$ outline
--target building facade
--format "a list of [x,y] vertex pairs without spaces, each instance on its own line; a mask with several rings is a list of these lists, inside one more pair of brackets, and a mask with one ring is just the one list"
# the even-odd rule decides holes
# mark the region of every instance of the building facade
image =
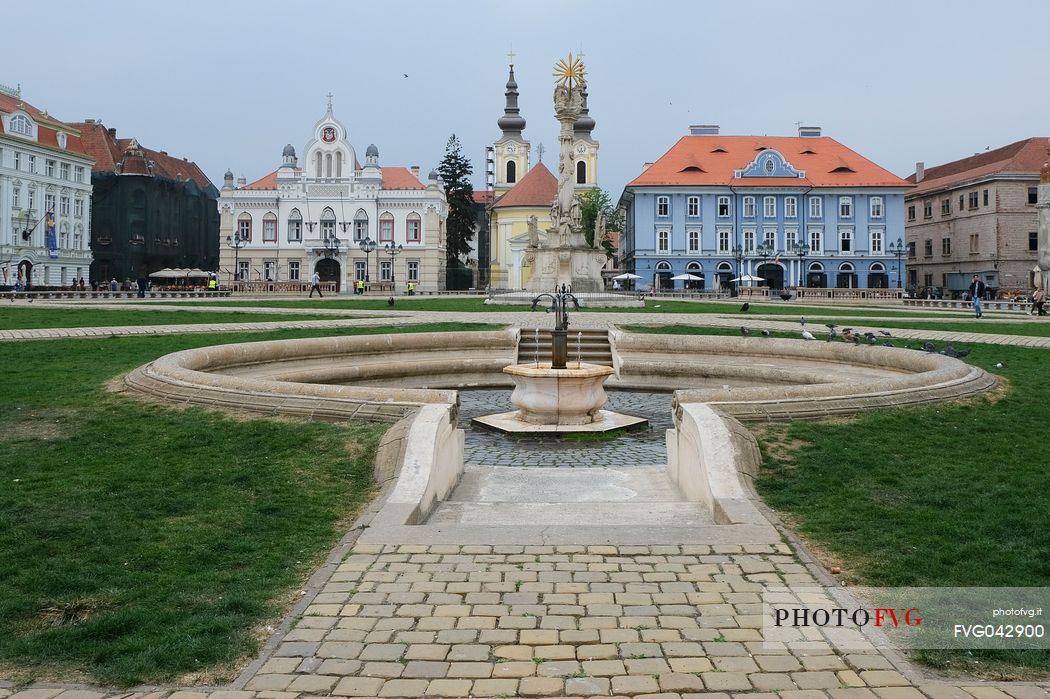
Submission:
[[[761,278],[772,289],[791,287],[888,288],[902,284],[901,259],[891,252],[891,244],[904,249],[904,194],[911,185],[812,127],[801,127],[797,137],[721,136],[717,126],[698,126],[627,185],[619,202],[627,217],[623,238],[623,268],[642,277],[638,286],[725,289],[739,283],[731,280],[749,277]],[[671,277],[691,273],[698,281],[672,281]]]
[[918,163],[914,174],[907,179],[916,185],[905,197],[908,256],[908,285],[922,295],[958,296],[968,288],[973,273],[980,274],[991,291],[1031,293],[1039,250],[1037,201],[1040,169],[1047,157],[1048,137],[1028,139],[931,168]]
[[[293,145],[285,146],[280,167],[253,183],[234,182],[232,172],[227,172],[218,202],[220,217],[220,265],[228,279],[280,282],[308,282],[315,272],[326,282],[335,282],[342,291],[349,291],[357,279],[402,289],[410,281],[420,290],[443,290],[445,281],[445,224],[448,202],[435,172],[430,173],[426,186],[420,181],[418,168],[379,166],[379,150],[374,144],[365,149],[365,163],[361,166],[344,125],[334,117],[330,101],[326,113],[315,125],[304,148],[304,161],[300,167]],[[375,251],[366,254],[367,241],[375,242]]]
[[75,125],[80,131],[84,149],[96,160],[92,170],[92,278],[96,280],[133,280],[164,268],[195,268],[214,271],[218,266],[218,234],[217,189],[194,162],[143,147],[135,138],[118,138],[116,129],[105,127],[100,121],[86,120]]
[[[526,261],[529,221],[534,216],[539,230],[544,233],[551,225],[550,207],[557,194],[557,176],[540,161],[531,166],[531,145],[523,136],[526,123],[518,107],[519,92],[511,63],[506,87],[504,115],[496,122],[502,133],[491,149],[493,177],[493,201],[488,210],[488,268],[487,283],[496,289],[523,289],[531,275],[531,269]],[[573,177],[577,191],[581,193],[596,186],[599,143],[591,135],[596,123],[589,113],[586,90],[583,95],[583,110],[573,126]]]
[[51,287],[67,286],[82,278],[89,282],[91,221],[91,170],[93,161],[83,147],[80,131],[23,101],[19,90],[0,86],[0,269],[2,286]]

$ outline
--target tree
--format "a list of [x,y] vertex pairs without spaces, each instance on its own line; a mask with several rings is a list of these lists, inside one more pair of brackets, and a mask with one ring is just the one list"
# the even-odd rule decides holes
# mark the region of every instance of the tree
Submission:
[[459,261],[461,256],[466,256],[470,250],[470,242],[475,234],[476,216],[473,198],[473,188],[470,180],[473,170],[470,161],[462,155],[460,140],[453,134],[447,142],[445,155],[438,167],[438,172],[444,182],[449,210],[446,225],[446,257],[448,261]]
[[[609,194],[596,186],[579,195],[581,200],[581,209],[582,229],[585,235],[588,245],[594,246],[594,239],[596,223],[599,211],[604,212],[606,220],[606,232],[623,231],[624,223],[622,212],[615,207]],[[611,257],[617,252],[610,239],[606,236],[598,243],[605,249],[607,256]]]

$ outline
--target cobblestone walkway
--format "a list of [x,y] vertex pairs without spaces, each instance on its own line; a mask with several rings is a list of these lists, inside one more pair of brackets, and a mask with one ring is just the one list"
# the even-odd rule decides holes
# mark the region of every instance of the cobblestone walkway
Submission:
[[609,401],[605,408],[613,411],[649,419],[651,428],[623,435],[610,442],[577,442],[566,440],[516,438],[472,426],[469,418],[514,410],[510,400],[510,390],[460,390],[460,427],[465,430],[464,463],[504,466],[583,468],[661,464],[666,463],[665,430],[672,427],[671,394],[618,391],[608,391]]

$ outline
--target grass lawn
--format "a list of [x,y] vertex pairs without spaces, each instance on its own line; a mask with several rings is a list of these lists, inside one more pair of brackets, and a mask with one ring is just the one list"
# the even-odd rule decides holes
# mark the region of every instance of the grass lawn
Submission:
[[489,329],[492,325],[443,324],[429,326],[211,335],[183,335],[0,343],[0,363],[6,367],[0,439],[0,668],[20,679],[80,680],[115,685],[180,681],[227,681],[239,661],[257,652],[259,628],[278,619],[298,597],[299,586],[317,567],[372,492],[371,470],[374,447],[387,426],[370,423],[325,424],[264,419],[239,420],[198,408],[178,409],[142,403],[104,389],[105,382],[164,353],[218,343],[354,334]]
[[178,324],[242,323],[275,321],[335,319],[333,315],[273,313],[246,313],[233,310],[199,311],[167,311],[142,307],[126,310],[112,310],[87,307],[81,308],[50,308],[42,306],[7,306],[0,304],[0,329],[23,329],[127,326]]
[[[1011,389],[1003,396],[981,397],[968,402],[866,412],[848,420],[794,423],[757,428],[764,464],[757,485],[760,496],[827,560],[842,566],[848,581],[879,586],[1050,586],[1050,478],[1044,441],[1050,393],[1050,350],[968,344],[974,352],[965,360],[1006,378]],[[1050,651],[983,653],[924,651],[916,657],[929,664],[997,679],[1050,673]]]
[[[326,308],[376,310],[398,310],[480,312],[528,312],[528,306],[499,304],[486,305],[482,297],[460,298],[399,298],[392,308],[385,299],[369,298],[359,299],[297,300],[198,301],[186,303],[201,306],[236,307],[251,306],[274,308]],[[961,312],[929,311],[900,311],[876,307],[830,308],[826,306],[807,306],[790,303],[763,303],[751,302],[752,313],[783,315],[833,315],[845,317],[926,317],[934,313],[950,317],[965,318],[969,315]],[[694,302],[658,299],[648,299],[644,308],[590,308],[583,312],[664,313],[691,313],[702,314],[738,312],[743,302]]]

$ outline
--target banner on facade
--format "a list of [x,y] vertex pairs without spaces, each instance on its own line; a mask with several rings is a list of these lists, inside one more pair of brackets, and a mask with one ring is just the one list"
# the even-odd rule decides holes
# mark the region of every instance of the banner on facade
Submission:
[[55,221],[53,212],[46,212],[45,226],[46,242],[49,258],[58,258],[58,254],[57,241],[55,227]]

